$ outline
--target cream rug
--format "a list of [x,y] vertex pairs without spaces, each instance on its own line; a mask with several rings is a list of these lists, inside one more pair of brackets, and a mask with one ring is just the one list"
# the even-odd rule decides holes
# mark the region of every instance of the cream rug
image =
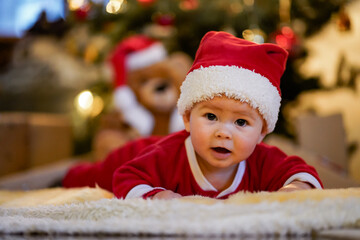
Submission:
[[351,228],[360,228],[360,188],[355,188],[331,190],[314,190],[285,193],[239,193],[226,200],[217,200],[201,197],[189,197],[173,200],[121,200],[113,198],[105,191],[98,189],[89,189],[85,188],[72,190],[58,189],[52,189],[35,192],[14,192],[0,191],[0,234],[26,234],[37,233],[55,235],[93,235],[160,236],[200,236],[204,237],[255,236],[263,236],[308,235],[321,230]]

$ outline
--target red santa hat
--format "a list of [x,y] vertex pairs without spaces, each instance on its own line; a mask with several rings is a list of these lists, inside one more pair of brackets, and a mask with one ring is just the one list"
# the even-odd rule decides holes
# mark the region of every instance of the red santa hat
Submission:
[[127,76],[129,71],[144,68],[161,61],[167,57],[167,52],[162,43],[143,35],[135,35],[121,41],[117,46],[110,59],[112,65],[114,70],[115,78],[114,82],[115,86],[114,97],[114,106],[123,113],[125,120],[139,131],[143,135],[148,135],[151,133],[154,122],[153,117],[149,111],[147,110],[138,102],[134,93],[127,84]]
[[273,131],[277,122],[281,99],[280,83],[280,79],[285,69],[288,52],[282,48],[274,44],[259,44],[235,37],[229,33],[212,31],[207,33],[202,39],[194,60],[193,64],[186,78],[181,87],[181,93],[177,104],[179,112],[182,116],[188,110],[192,108],[195,103],[210,99],[221,94],[223,94],[230,98],[236,99],[248,103],[262,115],[267,124],[267,132],[269,133]]
[[118,44],[113,54],[110,59],[113,65],[115,72],[115,87],[126,85],[126,77],[128,71],[134,70],[146,67],[165,59],[167,55],[167,52],[162,43],[148,37],[144,35],[135,35],[125,39]]

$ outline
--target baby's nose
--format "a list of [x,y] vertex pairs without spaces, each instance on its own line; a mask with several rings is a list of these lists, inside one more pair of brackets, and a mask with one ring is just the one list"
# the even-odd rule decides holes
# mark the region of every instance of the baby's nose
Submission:
[[216,137],[221,138],[227,139],[231,139],[231,137],[232,135],[230,130],[226,124],[222,124],[217,130],[215,134]]

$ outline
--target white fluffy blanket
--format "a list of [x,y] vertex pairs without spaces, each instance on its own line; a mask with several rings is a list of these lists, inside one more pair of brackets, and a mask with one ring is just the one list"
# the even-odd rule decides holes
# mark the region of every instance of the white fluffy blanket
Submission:
[[[46,201],[42,204],[31,204],[25,207],[18,204],[11,204],[9,193],[0,190],[0,234],[21,234],[38,233],[54,235],[102,235],[129,236],[212,236],[225,237],[232,236],[307,235],[317,231],[350,227],[360,228],[360,188],[351,188],[349,189],[323,190],[314,190],[285,193],[239,193],[226,200],[218,200],[195,196],[172,200],[145,200],[141,199],[123,200],[112,198],[103,198],[108,196],[102,195],[99,200],[94,199],[94,194],[86,190],[87,197],[79,197],[79,193],[75,198],[60,199],[59,203]],[[21,198],[25,199],[24,205],[26,205],[26,196],[17,196],[17,202]],[[46,199],[43,194],[41,198]]]

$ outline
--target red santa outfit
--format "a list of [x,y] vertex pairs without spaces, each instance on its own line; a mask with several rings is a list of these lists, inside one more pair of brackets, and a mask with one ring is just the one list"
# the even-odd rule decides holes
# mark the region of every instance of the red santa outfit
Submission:
[[158,135],[149,137],[133,141],[130,142],[120,148],[116,149],[107,156],[105,160],[99,162],[93,163],[81,163],[74,166],[69,169],[62,181],[62,185],[67,188],[80,187],[86,187],[84,186],[93,187],[98,186],[111,192],[113,191],[112,188],[113,175],[115,170],[129,161],[133,159],[138,155],[140,155],[145,148],[161,139]]
[[240,191],[248,191],[252,192],[263,191],[275,191],[286,185],[295,179],[310,183],[317,188],[322,188],[321,182],[314,168],[308,165],[300,158],[296,156],[288,156],[276,147],[270,146],[263,143],[257,145],[252,155],[247,159],[239,163],[237,173],[230,187],[220,192],[211,185],[203,175],[197,162],[195,153],[189,135],[185,130],[168,136],[144,149],[142,153],[116,170],[113,176],[113,191],[116,197],[121,198],[150,197],[162,190],[171,190],[184,196],[193,195],[199,195],[222,199]]
[[322,184],[314,168],[308,165],[300,158],[296,156],[288,156],[277,148],[263,143],[259,144],[249,158],[239,163],[236,175],[230,187],[220,193],[211,185],[203,175],[197,162],[195,153],[189,135],[186,131],[181,131],[165,137],[151,137],[133,141],[111,153],[104,161],[93,164],[80,164],[69,171],[63,181],[63,187],[77,187],[88,186],[93,187],[97,185],[114,193],[118,198],[149,197],[165,189],[174,191],[184,196],[191,195],[199,195],[222,199],[240,191],[248,191],[252,192],[263,191],[275,191],[296,179],[312,184],[315,188],[322,188]]

